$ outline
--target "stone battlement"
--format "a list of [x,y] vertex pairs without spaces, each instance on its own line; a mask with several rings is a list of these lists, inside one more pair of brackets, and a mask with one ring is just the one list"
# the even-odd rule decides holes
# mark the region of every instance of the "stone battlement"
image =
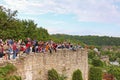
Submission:
[[67,76],[67,80],[71,80],[72,79],[72,75],[73,73],[76,69],[80,69],[82,73],[83,79],[84,80],[88,80],[88,58],[87,51],[83,49],[84,50],[79,49],[81,50],[74,51],[65,49],[62,50],[57,50],[57,52],[55,53],[49,54],[51,53],[44,53],[30,54],[26,56],[24,57],[26,58],[19,58],[22,59],[17,62],[19,63],[15,63],[15,65],[17,68],[18,69],[16,73],[17,74],[22,77],[22,80],[47,80],[47,74],[48,70],[52,69],[53,67],[58,73],[63,74]]

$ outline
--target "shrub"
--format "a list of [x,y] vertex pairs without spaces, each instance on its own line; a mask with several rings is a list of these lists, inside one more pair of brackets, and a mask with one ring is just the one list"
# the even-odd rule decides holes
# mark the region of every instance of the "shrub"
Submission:
[[117,58],[117,62],[119,63],[120,66],[120,58]]
[[109,55],[109,60],[112,62],[116,61],[117,57],[115,53]]
[[93,59],[95,56],[96,58],[96,53],[92,50],[91,49],[88,53],[88,58]]
[[99,59],[93,59],[92,61],[92,65],[94,65],[96,67],[103,67],[103,62]]
[[113,75],[115,75],[113,76],[117,79],[115,80],[120,80],[120,67],[116,66],[111,66],[108,71],[108,73],[109,73]]
[[89,71],[89,80],[102,80],[102,69],[97,67],[91,67]]
[[16,75],[13,76],[10,74],[17,70],[15,66],[12,64],[9,63],[5,66],[0,68],[0,80],[22,80],[20,76],[14,76]]
[[55,69],[50,69],[52,70],[48,70],[48,80],[59,80],[59,75]]
[[67,79],[67,75],[66,77],[63,73],[62,75],[59,75],[59,80],[66,80]]
[[120,52],[117,52],[116,55],[119,59],[120,57]]
[[5,77],[6,76],[10,73],[14,72],[16,69],[16,68],[13,64],[9,64],[9,63],[5,66],[0,68],[0,77]]
[[72,79],[73,80],[83,80],[81,71],[78,69],[77,70],[73,72]]

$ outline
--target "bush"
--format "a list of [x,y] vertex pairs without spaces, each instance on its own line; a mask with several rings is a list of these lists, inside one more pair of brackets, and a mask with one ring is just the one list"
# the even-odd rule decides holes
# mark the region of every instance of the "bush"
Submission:
[[62,74],[63,75],[59,75],[59,80],[66,80],[67,78],[67,76],[66,76]]
[[115,75],[113,76],[117,79],[115,80],[120,80],[120,67],[116,66],[111,66],[108,71],[108,73],[109,73],[113,75]]
[[89,80],[102,80],[102,69],[97,67],[91,67],[89,71]]
[[117,57],[115,53],[109,55],[109,60],[112,62],[116,61]]
[[78,69],[77,70],[73,72],[72,79],[73,80],[83,80],[81,71]]
[[90,59],[94,59],[92,58],[96,57],[96,53],[92,50],[91,49],[88,53],[88,58]]
[[59,80],[59,75],[55,69],[50,69],[52,70],[48,70],[48,80]]
[[108,55],[113,54],[113,52],[107,51],[101,51],[101,55]]
[[117,58],[117,62],[119,63],[120,66],[120,58]]
[[10,74],[17,70],[15,66],[12,64],[9,63],[5,66],[0,68],[0,80],[22,80],[20,76],[14,76],[16,75],[13,76]]
[[120,57],[120,52],[117,52],[116,55],[119,59]]
[[103,62],[99,59],[93,59],[92,64],[93,65],[96,67],[103,67]]
[[0,68],[0,77],[6,77],[6,76],[10,74],[8,73],[11,73],[15,71],[16,69],[16,67],[12,64],[8,64],[5,66]]

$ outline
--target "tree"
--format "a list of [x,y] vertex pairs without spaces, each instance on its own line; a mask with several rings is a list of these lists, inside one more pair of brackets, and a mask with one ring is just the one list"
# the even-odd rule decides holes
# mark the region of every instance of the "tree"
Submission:
[[83,80],[81,71],[78,69],[77,70],[73,72],[72,79],[73,80]]
[[89,80],[102,80],[102,69],[97,67],[91,67],[89,71]]
[[50,69],[52,70],[48,70],[48,80],[59,80],[59,75],[55,69]]
[[0,38],[1,38],[5,40],[9,38],[17,40],[19,39],[23,39],[24,40],[28,37],[32,38],[30,39],[44,40],[45,40],[45,41],[49,39],[49,34],[47,30],[43,28],[39,27],[37,27],[37,23],[36,25],[33,20],[20,20],[16,18],[15,18],[17,14],[17,11],[13,11],[9,9],[3,8],[5,7],[0,7],[0,33],[1,31]]
[[117,46],[119,46],[120,45],[119,41],[120,43],[120,38],[118,37],[114,37],[100,36],[102,37],[98,36],[76,36],[64,34],[54,34],[50,36],[53,37],[59,40],[61,39],[66,40],[70,40],[75,43],[83,43],[88,45],[101,46],[106,46],[104,45],[110,46],[114,46],[112,45]]
[[92,65],[94,65],[96,67],[103,67],[103,62],[99,59],[93,59],[92,61]]

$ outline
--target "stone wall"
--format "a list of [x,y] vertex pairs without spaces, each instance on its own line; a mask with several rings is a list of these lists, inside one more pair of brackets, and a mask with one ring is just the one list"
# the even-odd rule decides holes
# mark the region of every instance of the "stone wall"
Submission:
[[83,80],[88,80],[88,60],[87,51],[85,50],[72,51],[70,50],[58,50],[57,53],[51,53],[53,54],[47,53],[40,53],[36,54],[32,53],[33,54],[28,55],[22,60],[16,64],[15,65],[18,69],[16,74],[20,75],[21,77],[22,75],[22,80],[47,80],[47,74],[48,70],[52,69],[53,67],[59,74],[63,74],[67,76],[68,77],[67,80],[71,80],[72,76],[72,74],[76,69],[80,69],[83,75],[81,76],[83,76]]

